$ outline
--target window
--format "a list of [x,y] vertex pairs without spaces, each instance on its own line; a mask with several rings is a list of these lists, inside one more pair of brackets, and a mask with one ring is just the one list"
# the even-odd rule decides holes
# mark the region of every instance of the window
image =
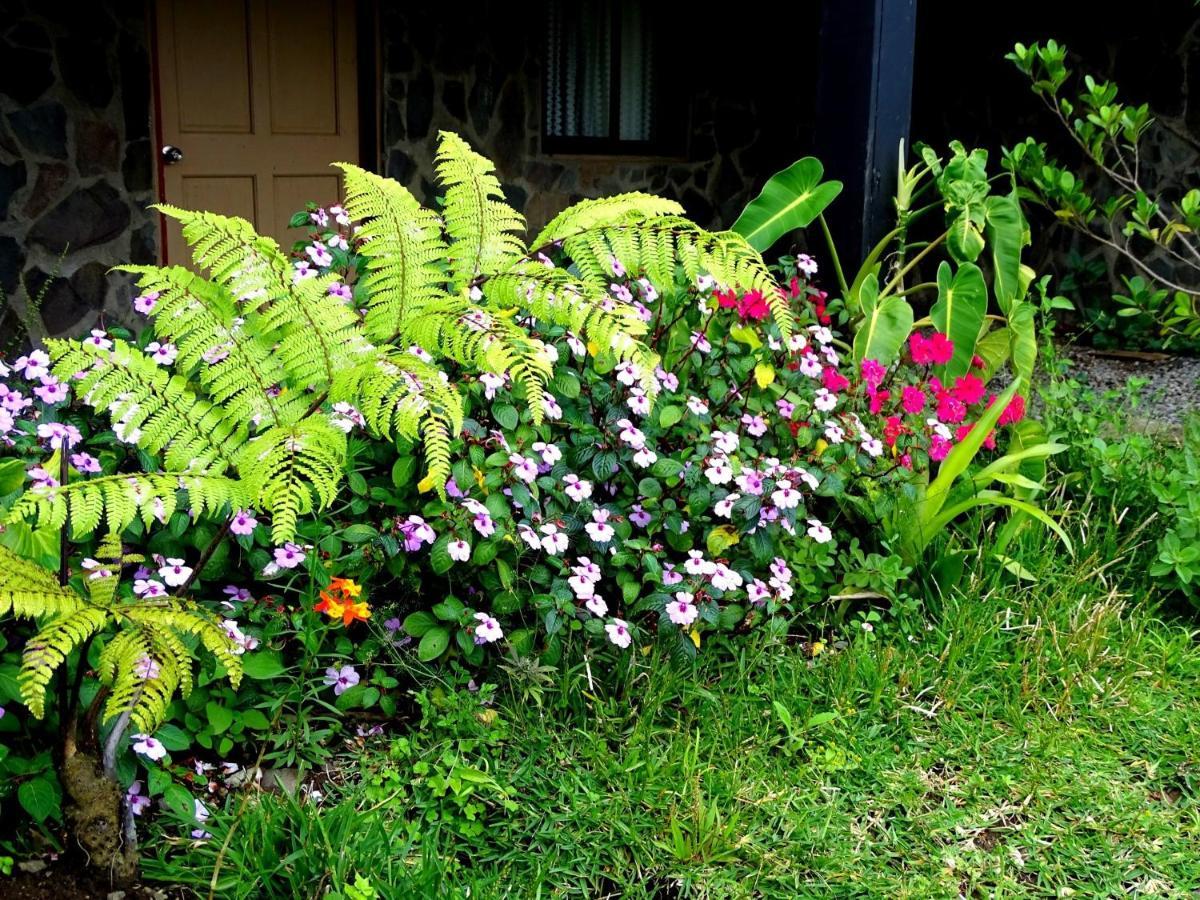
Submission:
[[653,154],[674,155],[684,150],[683,103],[671,101],[674,67],[665,54],[656,6],[632,0],[551,0],[547,5],[545,54],[543,72],[543,148],[544,152]]

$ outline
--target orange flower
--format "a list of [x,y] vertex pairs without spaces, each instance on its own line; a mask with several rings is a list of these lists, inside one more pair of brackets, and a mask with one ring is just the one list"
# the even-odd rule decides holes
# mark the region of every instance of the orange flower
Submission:
[[341,618],[345,627],[350,626],[355,620],[367,620],[371,614],[369,606],[365,601],[355,600],[361,593],[361,587],[349,579],[333,578],[328,589],[320,593],[320,601],[314,607],[314,611],[321,612],[334,619]]

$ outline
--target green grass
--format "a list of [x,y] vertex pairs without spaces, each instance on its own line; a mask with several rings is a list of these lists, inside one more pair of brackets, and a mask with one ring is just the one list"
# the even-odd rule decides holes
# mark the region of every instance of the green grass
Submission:
[[[393,780],[346,797],[371,817],[426,818],[392,848],[414,880],[400,883],[377,867],[378,846],[355,864],[356,840],[346,839],[342,872],[374,872],[382,896],[502,897],[947,897],[1181,895],[1200,886],[1200,649],[1190,620],[1160,620],[1142,594],[1144,556],[1135,536],[1086,522],[1113,522],[1113,510],[1074,517],[1081,557],[1070,561],[1043,534],[1027,533],[1010,552],[1034,572],[1036,583],[1018,583],[976,558],[977,575],[947,599],[928,599],[919,619],[887,622],[872,635],[858,631],[813,657],[808,643],[713,645],[695,669],[676,669],[656,654],[636,654],[628,672],[602,672],[607,654],[557,674],[539,706],[512,699],[531,683],[517,677],[491,713],[462,690],[444,694],[403,755],[386,764],[369,751],[347,765],[367,776],[387,770]],[[487,772],[467,789],[487,806],[482,834],[463,837],[456,806],[417,787],[412,760]],[[291,864],[321,871],[322,856],[298,847]],[[267,876],[258,896],[276,896]],[[506,812],[498,784],[514,802]]]

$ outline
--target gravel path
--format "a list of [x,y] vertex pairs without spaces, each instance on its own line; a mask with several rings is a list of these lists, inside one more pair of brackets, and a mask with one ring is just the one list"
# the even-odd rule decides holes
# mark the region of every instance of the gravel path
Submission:
[[1129,379],[1134,378],[1148,382],[1139,392],[1141,403],[1138,411],[1142,417],[1174,424],[1181,423],[1188,412],[1200,411],[1200,358],[1162,354],[1138,354],[1124,355],[1075,346],[1060,347],[1060,353],[1073,362],[1068,374],[1098,392],[1124,389]]

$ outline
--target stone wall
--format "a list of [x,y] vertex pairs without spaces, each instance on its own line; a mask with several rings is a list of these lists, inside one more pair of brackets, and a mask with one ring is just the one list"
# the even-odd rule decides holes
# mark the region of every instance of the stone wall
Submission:
[[126,276],[105,274],[111,266],[126,261],[153,263],[157,253],[157,223],[145,207],[154,201],[152,163],[150,73],[145,10],[141,3],[70,3],[0,0],[0,283],[6,299],[0,331],[6,339],[15,333],[17,305],[23,304],[22,280],[35,297],[46,284],[41,313],[48,334],[85,332],[103,313],[108,321],[127,316],[132,289]]
[[[639,189],[678,199],[701,225],[728,225],[771,173],[810,151],[816,54],[800,42],[765,45],[760,23],[752,16],[724,18],[717,36],[709,19],[687,14],[681,4],[661,0],[680,9],[671,18],[684,57],[688,130],[686,152],[678,158],[634,158],[544,154],[540,148],[541,103],[538,59],[542,32],[536,3],[521,13],[508,3],[484,0],[469,4],[452,24],[442,22],[443,8],[435,4],[383,4],[381,9],[382,51],[382,138],[384,171],[428,203],[438,192],[432,179],[437,130],[454,130],[495,163],[509,199],[535,228],[577,199]],[[793,7],[794,21],[818,23],[814,2]]]

